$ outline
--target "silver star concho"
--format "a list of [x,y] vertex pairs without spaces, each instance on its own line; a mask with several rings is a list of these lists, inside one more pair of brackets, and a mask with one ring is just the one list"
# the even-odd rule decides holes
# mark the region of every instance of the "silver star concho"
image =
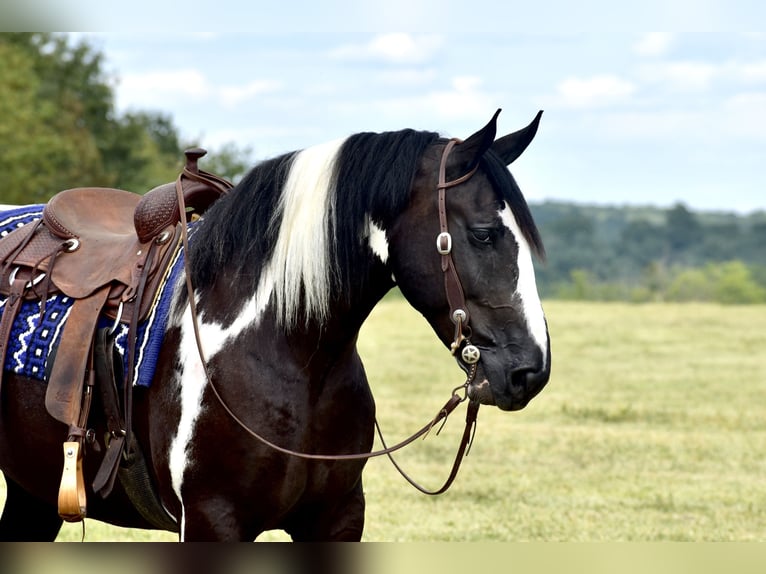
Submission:
[[480,357],[480,353],[479,349],[475,346],[471,344],[468,344],[462,349],[461,356],[464,362],[468,364],[473,364],[479,361]]

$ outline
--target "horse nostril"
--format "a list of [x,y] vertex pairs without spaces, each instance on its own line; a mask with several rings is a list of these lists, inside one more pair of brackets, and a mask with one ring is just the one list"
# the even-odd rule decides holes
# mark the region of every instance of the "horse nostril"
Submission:
[[536,394],[548,382],[550,370],[544,368],[540,369],[532,367],[515,370],[512,375],[512,382],[514,386],[518,386],[524,388],[527,392]]
[[546,368],[538,370],[530,370],[526,372],[526,385],[529,390],[536,392],[540,390],[549,381],[550,370]]

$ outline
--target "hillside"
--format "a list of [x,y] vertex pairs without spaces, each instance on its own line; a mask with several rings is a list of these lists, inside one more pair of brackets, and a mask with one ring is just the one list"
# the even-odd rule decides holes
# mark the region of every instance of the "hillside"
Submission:
[[[543,296],[567,298],[652,300],[673,299],[721,300],[709,292],[719,288],[711,284],[718,277],[739,273],[746,286],[743,300],[730,302],[754,302],[766,297],[766,210],[743,215],[731,212],[696,212],[681,204],[666,208],[643,206],[600,206],[547,201],[540,203],[531,203],[530,207],[541,232],[548,255],[547,262],[538,265],[538,285]],[[689,271],[698,272],[694,279],[700,286],[688,293]]]

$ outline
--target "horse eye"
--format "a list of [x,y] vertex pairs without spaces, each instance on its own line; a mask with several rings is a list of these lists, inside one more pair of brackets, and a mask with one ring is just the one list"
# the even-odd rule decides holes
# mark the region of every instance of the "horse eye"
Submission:
[[481,244],[485,245],[489,245],[493,243],[493,232],[491,229],[481,228],[475,228],[470,230],[472,236],[475,241]]

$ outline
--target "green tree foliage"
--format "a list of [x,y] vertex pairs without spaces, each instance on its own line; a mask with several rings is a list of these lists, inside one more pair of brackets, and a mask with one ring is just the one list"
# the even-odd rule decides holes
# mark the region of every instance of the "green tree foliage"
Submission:
[[701,242],[703,234],[698,218],[682,204],[677,204],[667,212],[664,230],[666,236],[665,240],[667,251],[667,257],[673,262],[692,263],[696,257],[696,248]]
[[[0,192],[0,203],[21,204],[43,202],[59,190],[79,186],[98,186],[115,187],[141,193],[174,179],[183,165],[183,149],[197,143],[182,141],[169,115],[150,111],[140,111],[117,115],[114,106],[113,80],[104,71],[103,55],[83,40],[72,45],[68,36],[43,33],[1,33],[0,38],[0,169],[4,175],[4,185]],[[223,175],[231,178],[240,175],[249,161],[250,149],[241,150],[230,143],[220,154],[212,153],[203,160],[202,169],[227,168]]]
[[66,108],[61,108],[54,102],[41,97],[45,87],[36,70],[34,58],[28,51],[22,50],[12,43],[0,42],[0,129],[0,172],[5,175],[1,201],[9,203],[29,203],[42,201],[48,197],[50,190],[69,188],[68,183],[83,173],[99,181],[98,154],[95,142],[89,133]]

